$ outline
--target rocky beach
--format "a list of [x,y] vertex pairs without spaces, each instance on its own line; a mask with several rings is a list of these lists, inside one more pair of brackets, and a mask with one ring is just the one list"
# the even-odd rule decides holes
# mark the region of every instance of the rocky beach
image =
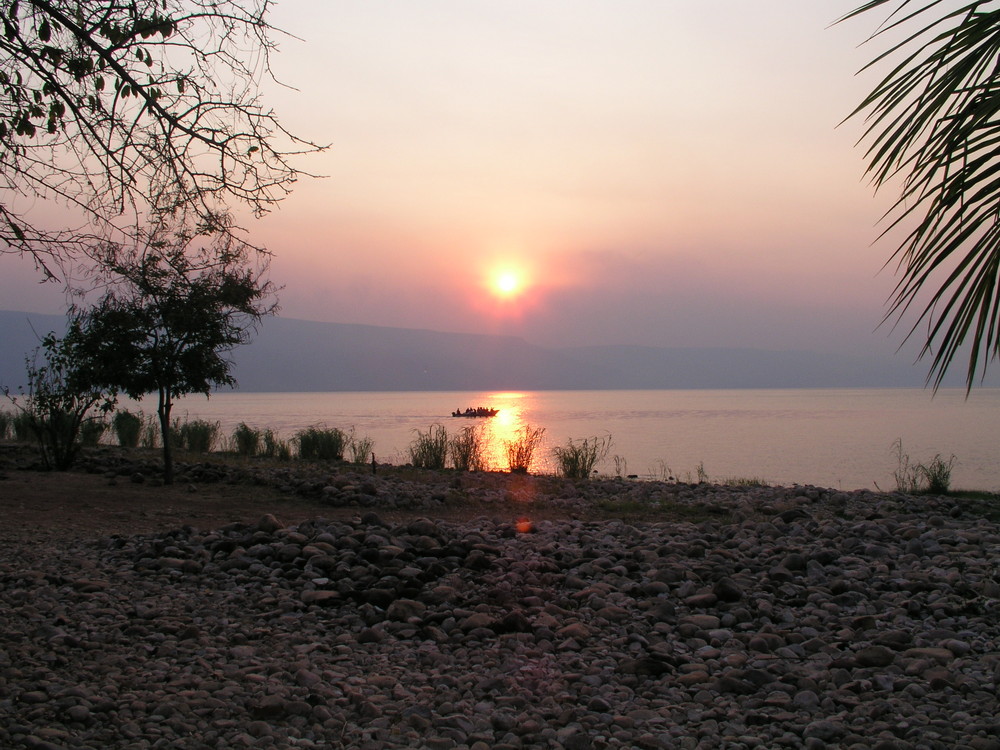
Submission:
[[[1000,749],[1000,526],[982,507],[960,499],[805,487],[745,487],[481,474],[382,472],[376,476],[341,468],[283,469],[183,465],[180,486],[196,500],[225,485],[234,508],[242,491],[254,495],[253,519],[199,524],[179,513],[140,531],[129,525],[128,506],[116,506],[111,533],[46,533],[23,522],[32,473],[10,464],[0,482],[0,507],[9,519],[0,539],[0,748],[407,748],[501,750],[520,748],[851,748]],[[148,465],[86,464],[88,486],[123,497],[151,492]]]

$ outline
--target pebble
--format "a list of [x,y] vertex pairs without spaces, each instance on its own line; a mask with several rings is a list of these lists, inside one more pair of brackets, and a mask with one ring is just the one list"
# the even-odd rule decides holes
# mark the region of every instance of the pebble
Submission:
[[[617,482],[568,483],[550,502],[576,508],[600,498],[661,499],[712,509],[695,522],[535,521],[528,527],[489,516],[458,524],[427,517],[394,524],[383,520],[378,509],[441,501],[374,479],[357,493],[366,510],[352,521],[311,520],[288,527],[277,509],[254,524],[80,541],[53,548],[13,543],[0,552],[0,748],[316,747],[603,750],[609,748],[996,748],[1000,717],[995,696],[1000,677],[1000,526],[960,510],[950,500],[811,488],[737,488]],[[341,496],[329,477],[315,489],[317,496]],[[521,505],[521,523],[532,514],[530,505]]]

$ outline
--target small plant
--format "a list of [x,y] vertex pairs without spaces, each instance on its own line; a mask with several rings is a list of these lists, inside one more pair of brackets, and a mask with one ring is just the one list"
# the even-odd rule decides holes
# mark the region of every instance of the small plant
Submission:
[[263,446],[261,453],[264,457],[282,460],[289,460],[291,457],[291,447],[288,441],[278,438],[271,429],[266,429],[262,436]]
[[415,430],[416,436],[409,447],[410,463],[417,468],[440,470],[445,468],[449,443],[446,429],[441,424],[432,424],[425,433]]
[[615,454],[612,459],[615,467],[615,475],[618,479],[625,478],[628,474],[627,462],[625,457]]
[[207,453],[211,451],[220,430],[220,424],[216,422],[209,422],[205,420],[186,421],[179,429],[179,442],[174,444],[183,446],[187,450],[193,453]]
[[143,424],[143,416],[141,411],[139,414],[134,414],[126,410],[120,410],[115,413],[111,425],[120,446],[127,448],[134,448],[138,446]]
[[80,426],[80,441],[83,446],[90,447],[96,447],[99,443],[100,439],[107,429],[108,425],[106,421],[102,418],[89,417],[82,422]]
[[756,488],[768,487],[769,483],[763,478],[751,476],[747,477],[741,476],[725,477],[717,483],[729,487]]
[[526,424],[520,431],[516,432],[513,439],[503,441],[508,461],[509,471],[513,473],[528,473],[536,450],[540,445],[545,431],[544,427],[532,427]]
[[10,435],[12,435],[13,427],[14,415],[8,411],[0,410],[0,440],[7,440]]
[[707,473],[705,469],[703,461],[699,461],[698,465],[696,466],[697,484],[704,484],[708,482],[709,478]]
[[357,438],[352,427],[349,443],[349,450],[351,457],[351,462],[355,464],[366,464],[373,452],[374,446],[374,440],[368,436]]
[[611,447],[612,441],[610,436],[605,438],[591,437],[575,443],[571,438],[566,445],[553,448],[552,452],[558,465],[560,472],[564,477],[572,479],[585,479],[589,478],[594,469],[595,465],[605,458]]
[[954,454],[946,461],[938,453],[929,464],[918,464],[918,469],[926,483],[925,491],[931,494],[941,495],[946,494],[950,491],[951,472],[956,460]]
[[485,449],[486,443],[482,427],[474,425],[464,427],[457,435],[451,438],[449,445],[449,451],[454,468],[460,471],[481,471],[485,469]]
[[232,443],[234,451],[239,455],[246,457],[252,457],[257,455],[259,451],[262,438],[260,430],[250,427],[245,423],[241,422],[232,434]]
[[347,445],[347,434],[338,428],[329,428],[311,427],[300,431],[296,435],[299,451],[299,458],[307,460],[343,460],[345,449]]

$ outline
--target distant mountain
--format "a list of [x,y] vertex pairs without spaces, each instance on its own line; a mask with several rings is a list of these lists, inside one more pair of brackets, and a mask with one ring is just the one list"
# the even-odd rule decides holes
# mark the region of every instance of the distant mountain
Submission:
[[[514,337],[452,333],[276,318],[265,320],[253,343],[234,352],[235,373],[241,391],[300,391],[524,390],[859,387],[922,387],[924,371],[898,358],[875,359],[808,352],[725,348],[662,348],[631,346],[543,348]],[[64,317],[0,311],[0,384],[15,387],[24,381],[24,359],[47,331],[64,329]],[[957,372],[950,385],[962,385]]]

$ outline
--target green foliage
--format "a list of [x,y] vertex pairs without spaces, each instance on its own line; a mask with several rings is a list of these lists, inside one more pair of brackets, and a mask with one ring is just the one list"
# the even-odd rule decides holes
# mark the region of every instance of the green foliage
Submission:
[[46,468],[65,470],[70,468],[79,452],[81,429],[91,410],[97,407],[105,413],[114,407],[114,396],[106,393],[106,389],[94,384],[93,370],[96,365],[87,349],[81,319],[77,317],[70,317],[66,333],[61,339],[53,333],[46,334],[34,356],[26,360],[28,392],[18,397],[13,396],[5,389],[4,393],[21,413],[22,420],[15,421],[15,430],[25,430],[38,442],[42,464]]
[[210,453],[220,430],[220,424],[216,422],[209,422],[205,420],[196,419],[190,421],[186,420],[179,428],[179,439],[175,444],[192,453]]
[[612,443],[611,436],[602,438],[596,437],[586,438],[578,442],[570,439],[566,445],[553,447],[552,452],[557,464],[559,471],[564,477],[572,479],[589,479],[596,465],[605,458],[610,450]]
[[410,462],[414,467],[428,469],[441,470],[445,468],[448,451],[449,440],[446,429],[441,424],[434,424],[429,427],[426,433],[415,430],[416,435],[409,447]]
[[232,434],[232,443],[234,451],[240,456],[249,457],[256,456],[260,450],[262,439],[262,435],[260,430],[250,427],[245,423],[241,422]]
[[847,15],[847,19],[878,8],[891,14],[872,38],[892,40],[867,68],[886,62],[891,70],[851,115],[866,114],[868,171],[876,186],[903,184],[886,231],[900,229],[906,233],[893,256],[900,273],[888,316],[902,318],[914,306],[919,312],[907,335],[925,338],[920,355],[933,358],[928,377],[937,388],[957,355],[967,346],[966,389],[1000,353],[1000,216],[997,211],[1000,194],[996,158],[1000,129],[1000,70],[997,66],[1000,9],[985,3],[950,4],[935,0],[870,0]]
[[525,473],[529,472],[535,452],[540,445],[545,431],[545,427],[532,427],[526,424],[522,429],[516,432],[512,440],[504,440],[504,447],[508,463],[509,471],[513,473]]
[[300,431],[296,434],[296,441],[298,445],[299,458],[307,460],[343,460],[344,454],[347,444],[347,434],[338,428],[329,428],[311,427]]
[[485,453],[486,443],[482,426],[470,425],[461,429],[459,433],[450,438],[449,445],[449,452],[454,468],[460,471],[481,471],[485,469]]
[[138,446],[143,424],[143,417],[142,412],[134,414],[126,410],[119,410],[115,414],[112,420],[112,427],[120,446],[127,448],[134,448]]

